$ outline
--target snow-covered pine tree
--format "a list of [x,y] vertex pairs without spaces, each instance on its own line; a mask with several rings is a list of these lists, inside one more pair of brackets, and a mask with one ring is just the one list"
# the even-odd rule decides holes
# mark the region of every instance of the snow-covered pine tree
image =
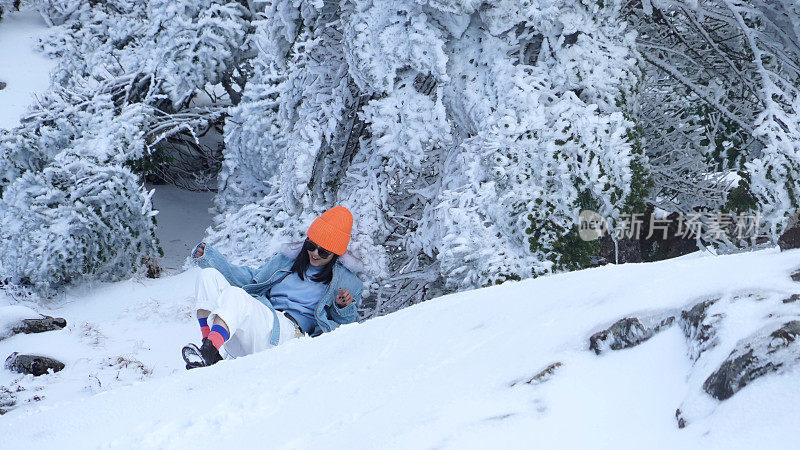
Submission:
[[214,0],[186,1],[164,0],[148,0],[147,5],[147,20],[148,30],[143,39],[152,42],[149,69],[155,72],[155,78],[164,82],[164,89],[175,107],[179,107],[191,96],[210,85],[218,85],[234,67],[243,47],[245,35],[249,25],[246,20],[248,12],[240,3]]
[[442,204],[434,205],[438,214],[429,214],[429,227],[440,227],[439,259],[448,284],[462,288],[532,276],[576,266],[559,244],[575,233],[575,218],[580,208],[593,208],[606,217],[615,217],[630,194],[636,159],[642,157],[633,152],[631,112],[637,73],[632,36],[614,19],[619,11],[613,3],[601,7],[595,2],[540,2],[538,13],[521,18],[513,2],[502,3],[487,14],[488,26],[472,21],[451,53],[449,109],[460,113],[464,140],[448,158],[449,166],[443,172]]
[[92,279],[115,280],[131,274],[141,263],[142,258],[155,256],[157,249],[150,196],[140,184],[139,177],[122,164],[143,151],[143,128],[149,114],[139,105],[135,105],[114,116],[111,108],[93,116],[84,133],[69,147],[60,152],[41,170],[28,170],[6,187],[0,200],[0,266],[3,270],[4,285],[32,287],[40,297],[49,297],[67,283]]
[[215,1],[141,2],[131,0],[58,2],[46,0],[36,3],[41,13],[55,27],[42,47],[58,61],[52,76],[53,84],[16,129],[0,132],[0,232],[3,236],[0,270],[11,285],[33,285],[42,296],[50,295],[67,282],[89,279],[116,279],[131,274],[144,257],[152,257],[157,250],[149,195],[139,186],[161,143],[180,138],[197,143],[195,131],[220,119],[228,104],[205,106],[218,100],[205,100],[203,105],[194,105],[191,100],[204,90],[223,91],[221,84],[232,86],[237,64],[244,58],[242,50],[250,12],[238,2]]
[[798,108],[800,45],[798,27],[800,16],[796,2],[751,0],[739,1],[717,0],[644,0],[628,2],[626,14],[639,34],[638,44],[644,60],[648,63],[642,91],[642,121],[655,187],[650,201],[668,211],[695,212],[715,212],[720,209],[761,215],[761,234],[776,238],[797,206],[800,139],[800,117]]
[[632,36],[618,23],[619,3],[568,0],[479,2],[354,0],[324,2],[266,1],[264,19],[256,23],[254,75],[226,126],[226,159],[220,179],[217,221],[209,240],[241,262],[253,263],[284,239],[299,238],[310,220],[326,208],[341,202],[357,216],[350,250],[364,262],[374,294],[372,313],[380,314],[448,290],[476,287],[511,278],[524,278],[567,267],[574,262],[562,252],[581,206],[592,206],[611,218],[643,192],[631,190],[645,175],[645,163],[636,145],[631,113],[636,97],[637,68]]

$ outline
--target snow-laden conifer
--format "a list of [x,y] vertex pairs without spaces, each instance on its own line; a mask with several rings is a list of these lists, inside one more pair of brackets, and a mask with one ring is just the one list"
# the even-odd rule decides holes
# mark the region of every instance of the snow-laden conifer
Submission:
[[[0,258],[1,271],[11,284],[35,286],[41,294],[50,294],[68,282],[86,279],[115,279],[131,274],[143,258],[152,257],[158,249],[153,234],[153,214],[148,195],[141,186],[145,176],[165,161],[175,161],[174,155],[165,154],[165,144],[194,150],[197,158],[205,157],[198,135],[220,125],[226,102],[220,93],[247,78],[241,72],[245,35],[249,29],[250,11],[238,2],[216,1],[143,2],[130,0],[60,2],[43,0],[34,5],[53,28],[41,46],[47,54],[57,59],[50,90],[41,94],[17,128],[0,132],[0,191],[3,208],[0,230],[4,237],[4,251]],[[188,173],[185,179],[202,178],[201,174]],[[202,94],[202,101],[193,103]]]
[[[631,181],[645,173],[632,171],[633,165],[645,166],[634,144],[631,113],[638,75],[632,37],[619,21],[618,4],[570,1],[506,2],[392,1],[364,0],[317,2],[266,1],[264,19],[256,23],[254,76],[226,126],[226,156],[216,206],[220,213],[209,241],[241,252],[235,258],[250,262],[278,241],[270,236],[299,237],[312,218],[336,203],[350,207],[356,218],[350,251],[363,260],[379,313],[425,298],[437,292],[541,274],[576,263],[561,253],[581,206],[592,207],[613,218],[631,197]],[[264,245],[242,248],[236,242],[249,242],[253,230]]]
[[147,38],[152,39],[151,70],[158,72],[158,78],[164,82],[164,88],[174,105],[179,105],[189,96],[206,87],[206,84],[215,85],[219,83],[226,73],[233,70],[234,63],[243,46],[248,24],[244,17],[246,12],[239,2],[223,2],[215,0],[191,1],[159,0],[148,0],[147,5],[147,21],[148,27]]
[[122,164],[142,149],[142,123],[147,117],[140,108],[132,108],[115,117],[111,114],[94,116],[90,130],[70,147],[61,152],[41,171],[27,171],[7,186],[0,201],[0,259],[4,280],[12,285],[32,286],[41,297],[51,296],[67,283],[84,280],[115,280],[130,275],[141,263],[142,258],[155,256],[158,248],[154,233],[153,212],[149,193],[145,191],[137,176]]
[[665,210],[687,213],[727,211],[760,215],[761,236],[777,238],[798,206],[799,185],[800,113],[798,106],[800,79],[800,31],[800,11],[793,1],[653,0],[627,3],[626,15],[639,33],[638,44],[643,60],[647,62],[641,97],[641,124],[655,184],[650,201]]

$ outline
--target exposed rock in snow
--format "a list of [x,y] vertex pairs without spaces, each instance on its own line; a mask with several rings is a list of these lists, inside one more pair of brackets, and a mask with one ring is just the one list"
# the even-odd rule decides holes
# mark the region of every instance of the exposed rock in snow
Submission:
[[35,376],[40,376],[49,373],[54,373],[62,370],[66,366],[61,362],[48,357],[36,355],[21,355],[14,351],[6,360],[5,365],[6,369],[16,372],[26,374],[31,374]]
[[675,317],[673,314],[666,317],[650,317],[646,318],[628,317],[621,319],[608,328],[594,334],[590,338],[590,349],[595,351],[598,355],[607,349],[618,350],[633,347],[649,339],[660,330],[673,324]]
[[38,333],[62,329],[67,325],[66,320],[62,318],[55,318],[48,316],[44,316],[29,308],[17,305],[12,306],[0,307],[0,340],[10,337],[17,334],[25,334]]
[[703,383],[703,389],[710,395],[719,400],[724,400],[729,398],[755,379],[767,374],[780,371],[800,361],[800,343],[798,339],[800,335],[800,321],[796,320],[786,323],[769,333],[758,332],[739,342],[736,348],[713,374]]
[[676,411],[676,418],[679,428],[683,428],[696,421],[709,416],[719,407],[721,401],[728,401],[743,388],[757,379],[769,375],[779,375],[795,368],[800,358],[800,343],[796,342],[800,334],[800,310],[796,301],[800,294],[764,291],[745,292],[707,299],[696,304],[681,314],[681,324],[689,346],[689,355],[693,363],[688,380],[690,389],[687,397]]
[[717,341],[715,337],[716,332],[715,327],[724,317],[724,313],[713,314],[709,314],[709,310],[720,298],[713,298],[698,303],[689,309],[681,312],[681,316],[680,323],[685,335],[689,341],[689,354],[692,360],[697,360],[703,352],[716,345]]
[[792,273],[790,276],[793,281],[800,282],[800,270],[797,270],[793,272]]
[[15,326],[12,330],[13,334],[18,334],[20,333],[25,334],[38,333],[63,329],[68,324],[64,318],[54,318],[49,316],[45,316],[41,318],[31,319],[23,319],[21,324]]
[[780,237],[778,241],[779,246],[782,251],[792,249],[800,248],[800,210],[791,217],[786,229]]
[[535,385],[540,384],[546,382],[552,378],[555,373],[563,364],[562,362],[556,362],[551,364],[531,377],[527,379],[521,379],[513,381],[510,385],[512,387],[522,383],[526,384]]
[[0,307],[0,340],[1,340],[15,334],[14,328],[21,326],[23,320],[39,316],[42,316],[32,309],[19,305],[12,305]]
[[[720,296],[709,296],[694,302],[680,313],[679,323],[687,342],[691,368],[688,378],[690,394],[674,414],[680,429],[696,419],[707,416],[716,409],[720,401],[729,399],[747,385],[765,375],[790,371],[800,360],[800,311],[798,307],[800,294],[764,291],[738,292]],[[672,325],[676,315],[664,313],[660,315],[641,316],[633,315],[619,320],[610,327],[592,335],[589,348],[599,354],[607,349],[616,350],[634,347],[649,339],[661,329]],[[797,272],[791,278],[797,279]]]

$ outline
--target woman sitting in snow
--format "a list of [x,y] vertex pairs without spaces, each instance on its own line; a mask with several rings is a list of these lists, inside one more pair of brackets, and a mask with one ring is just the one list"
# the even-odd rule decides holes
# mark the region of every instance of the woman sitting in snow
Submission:
[[348,247],[353,220],[350,211],[340,205],[325,212],[310,225],[305,243],[286,246],[282,252],[257,269],[229,264],[222,254],[201,242],[192,255],[199,266],[203,267],[196,285],[197,315],[203,338],[201,347],[190,344],[182,349],[187,369],[214,364],[222,359],[220,348],[232,357],[244,356],[304,335],[316,336],[334,329],[341,324],[356,322],[359,318],[356,308],[360,302],[362,283],[353,272],[342,264],[348,258],[341,258]]

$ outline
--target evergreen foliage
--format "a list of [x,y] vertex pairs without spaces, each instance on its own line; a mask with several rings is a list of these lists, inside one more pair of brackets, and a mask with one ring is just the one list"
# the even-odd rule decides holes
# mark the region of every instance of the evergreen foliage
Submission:
[[[349,251],[361,260],[368,287],[368,315],[382,314],[443,293],[585,267],[598,254],[598,243],[580,240],[575,226],[581,209],[593,209],[613,224],[621,215],[658,209],[671,213],[730,211],[762,214],[761,235],[776,238],[798,205],[800,169],[800,8],[791,0],[362,0],[174,0],[31,0],[53,29],[41,47],[57,61],[50,90],[42,94],[17,129],[0,131],[0,269],[12,284],[33,286],[43,294],[80,279],[119,279],[157,252],[152,206],[140,183],[147,177],[195,187],[217,175],[216,215],[207,240],[239,263],[257,265],[283,242],[301,239],[309,223],[325,210],[340,203],[354,212],[355,225]],[[722,237],[717,243],[731,251],[754,243]]]
[[337,203],[349,207],[357,218],[350,250],[365,263],[377,314],[454,289],[464,289],[581,266],[587,259],[581,255],[564,261],[558,253],[571,239],[579,210],[579,193],[585,192],[604,216],[614,217],[631,194],[631,183],[645,183],[646,170],[632,171],[632,165],[646,166],[642,153],[633,154],[630,133],[639,72],[633,37],[619,21],[619,5],[577,1],[479,2],[358,0],[334,2],[296,2],[268,1],[252,41],[258,53],[253,61],[254,74],[225,127],[226,151],[216,206],[220,214],[209,240],[250,262],[283,238],[295,238],[319,212]]
[[0,269],[5,287],[32,287],[42,297],[51,296],[68,283],[83,280],[115,280],[132,274],[145,258],[152,258],[159,253],[150,195],[142,186],[143,177],[160,161],[170,161],[170,156],[154,152],[159,145],[187,135],[197,142],[195,131],[222,117],[225,106],[196,105],[191,101],[209,87],[231,78],[242,55],[250,12],[238,2],[208,1],[179,2],[116,0],[101,2],[82,0],[65,2],[44,0],[32,3],[53,27],[42,45],[44,52],[57,60],[50,89],[42,94],[16,129],[0,131]]
[[[642,106],[640,115],[655,186],[648,201],[670,212],[712,212],[722,210],[761,215],[760,235],[775,242],[798,206],[798,171],[800,167],[800,13],[797,3],[789,0],[766,1],[760,0],[733,1],[725,0],[638,0],[627,3],[625,14],[639,34],[638,43],[640,54],[647,63],[641,98]],[[720,243],[728,250],[753,244],[723,239]]]

